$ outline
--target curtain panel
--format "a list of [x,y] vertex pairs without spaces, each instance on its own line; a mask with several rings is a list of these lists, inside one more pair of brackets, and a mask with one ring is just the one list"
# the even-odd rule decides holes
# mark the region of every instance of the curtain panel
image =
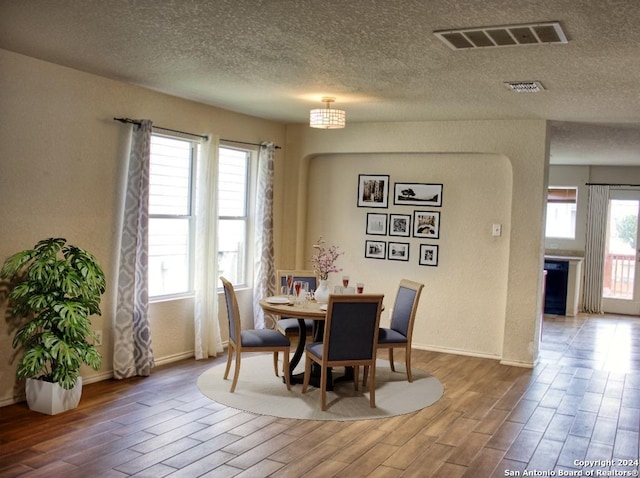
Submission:
[[128,180],[126,190],[124,215],[122,226],[117,291],[117,305],[114,329],[114,356],[113,361],[114,377],[120,379],[138,375],[147,377],[154,365],[148,309],[148,225],[149,219],[148,210],[149,188],[150,146],[152,122],[148,120],[143,120],[132,126],[131,145],[128,168]]
[[[258,160],[255,226],[255,251],[253,301],[254,319],[254,328],[259,329],[266,328],[265,314],[258,302],[263,298],[275,294],[276,289],[275,278],[273,231],[273,186],[275,146],[272,142],[261,145]],[[267,316],[272,324],[275,324],[275,317]]]
[[583,299],[582,310],[587,313],[599,314],[603,312],[602,307],[602,300],[604,276],[604,258],[606,242],[607,213],[610,187],[606,185],[590,185],[589,190],[586,239],[585,250]]
[[204,359],[223,351],[221,335],[218,317],[218,289],[219,283],[218,274],[217,218],[218,214],[217,198],[219,138],[209,134],[210,139],[202,143],[198,157],[196,183],[196,226],[195,249],[195,302],[194,309],[195,359]]

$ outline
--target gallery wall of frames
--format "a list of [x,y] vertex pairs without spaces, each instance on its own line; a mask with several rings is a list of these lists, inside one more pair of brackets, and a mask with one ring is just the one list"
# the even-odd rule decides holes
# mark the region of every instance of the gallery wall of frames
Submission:
[[[358,192],[357,207],[376,209],[366,213],[366,236],[364,247],[365,258],[383,260],[410,261],[411,248],[417,248],[419,265],[430,266],[438,266],[439,246],[436,242],[440,236],[440,211],[434,208],[442,207],[443,184],[432,183],[396,182],[391,184],[389,175],[362,174],[358,175]],[[390,199],[389,195],[394,206],[393,212],[388,212]],[[407,212],[403,212],[404,206],[408,207]],[[423,239],[418,242],[411,239]]]

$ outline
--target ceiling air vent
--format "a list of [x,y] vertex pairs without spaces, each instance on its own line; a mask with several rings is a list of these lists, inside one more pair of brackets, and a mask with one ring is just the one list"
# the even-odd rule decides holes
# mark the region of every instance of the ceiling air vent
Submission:
[[543,91],[544,89],[541,83],[537,81],[520,81],[518,82],[506,82],[504,83],[507,88],[515,92],[522,93],[534,93]]
[[435,31],[434,34],[450,48],[456,50],[511,46],[518,46],[542,44],[567,44],[568,40],[559,22],[547,22],[543,23],[469,28]]

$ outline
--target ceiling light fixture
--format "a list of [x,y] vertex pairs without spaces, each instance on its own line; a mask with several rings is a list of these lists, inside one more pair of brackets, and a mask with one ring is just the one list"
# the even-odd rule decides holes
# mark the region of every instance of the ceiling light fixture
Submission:
[[317,109],[312,109],[310,112],[310,127],[325,129],[333,129],[344,128],[346,123],[346,114],[344,110],[332,109],[329,107],[336,99],[332,97],[323,97],[322,101],[326,106],[325,108]]

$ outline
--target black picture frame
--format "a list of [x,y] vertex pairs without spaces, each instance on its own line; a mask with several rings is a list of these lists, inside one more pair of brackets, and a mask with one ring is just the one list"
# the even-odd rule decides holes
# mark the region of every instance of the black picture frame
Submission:
[[439,246],[432,244],[420,244],[419,253],[419,265],[426,266],[434,266],[434,267],[438,265],[439,251]]
[[387,260],[409,261],[409,255],[410,243],[396,242],[389,241],[387,249]]
[[386,241],[365,240],[365,258],[380,259],[386,259]]
[[389,229],[388,234],[391,236],[400,236],[409,237],[411,234],[411,215],[401,214],[389,214]]
[[426,238],[437,239],[439,238],[440,224],[440,212],[434,211],[418,211],[414,211],[413,224],[413,237],[420,238]]
[[394,205],[406,205],[434,207],[442,207],[442,202],[443,184],[433,183],[416,183],[396,182],[394,186],[393,196],[394,200]]
[[387,221],[388,215],[385,213],[367,213],[366,234],[371,235],[387,235]]
[[389,175],[382,175],[360,174],[358,177],[358,188],[357,207],[379,208],[388,208],[389,185],[390,183]]

